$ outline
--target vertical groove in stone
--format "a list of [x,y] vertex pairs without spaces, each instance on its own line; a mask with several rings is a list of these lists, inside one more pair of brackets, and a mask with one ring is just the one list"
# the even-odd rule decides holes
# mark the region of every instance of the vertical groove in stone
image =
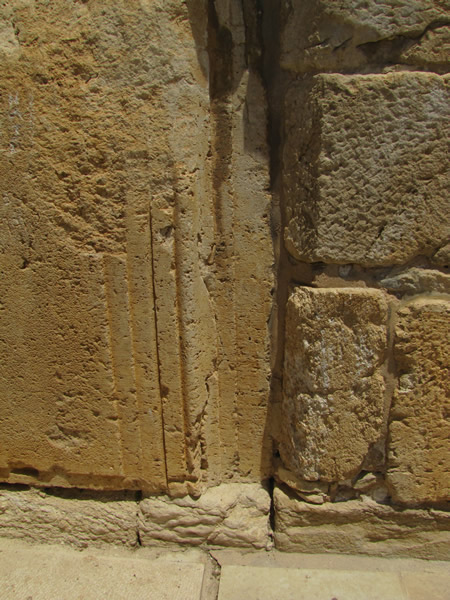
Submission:
[[155,291],[156,317],[158,325],[158,339],[160,370],[160,390],[163,409],[167,471],[168,483],[175,481],[184,481],[187,473],[185,449],[185,427],[183,395],[180,365],[181,361],[179,343],[180,338],[177,301],[175,241],[173,227],[173,215],[174,209],[170,202],[162,199],[154,199],[151,208],[151,218]]
[[130,205],[127,216],[127,264],[131,319],[132,343],[135,368],[136,390],[138,405],[139,428],[142,447],[142,475],[146,487],[156,491],[167,486],[166,478],[165,457],[158,371],[158,358],[155,316],[152,264],[152,254],[148,214],[136,214],[136,209]]
[[157,394],[158,398],[157,402],[161,417],[161,429],[163,458],[165,482],[165,487],[167,490],[168,482],[167,454],[166,445],[166,430],[164,410],[164,405],[162,397],[162,385],[161,362],[159,350],[159,337],[158,322],[156,304],[156,286],[155,263],[154,256],[153,231],[151,211],[151,207],[149,207],[148,214],[148,234],[150,254],[151,270],[151,282],[153,319],[155,328],[155,355],[157,367]]
[[104,259],[105,263],[105,279],[107,294],[114,379],[114,392],[120,425],[120,438],[124,477],[135,478],[139,477],[141,468],[141,444],[138,423],[138,416],[131,333],[130,328],[130,312],[128,292],[128,286],[125,256],[106,255]]

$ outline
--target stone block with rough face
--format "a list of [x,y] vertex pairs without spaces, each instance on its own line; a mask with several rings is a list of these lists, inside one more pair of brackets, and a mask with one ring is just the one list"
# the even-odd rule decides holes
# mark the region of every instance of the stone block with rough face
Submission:
[[391,407],[387,481],[391,487],[394,500],[405,504],[442,503],[450,500],[450,445],[450,389],[449,385],[450,347],[450,303],[442,298],[423,297],[411,301],[399,309],[396,320],[394,354],[399,376]]
[[302,501],[280,488],[276,487],[274,493],[275,528],[274,535],[276,549],[289,552],[364,554],[383,556],[406,556],[427,559],[447,560],[450,549],[450,516],[448,512],[439,510],[423,510],[409,509],[401,510],[366,499],[316,505]]
[[284,432],[281,447],[281,455],[285,465],[303,479],[331,481],[347,479],[358,472],[369,450],[380,438],[384,418],[385,386],[382,370],[387,348],[387,306],[382,291],[349,288],[333,289],[317,289],[297,287],[290,296],[287,307],[282,417]]
[[82,491],[76,491],[71,494],[66,494],[61,489],[46,493],[35,489],[23,490],[3,486],[0,490],[0,536],[36,543],[70,544],[81,548],[90,545],[98,546],[105,544],[133,547],[137,545],[136,519],[137,505],[134,493],[104,493],[100,496]]
[[308,0],[293,0],[282,4],[281,63],[284,68],[299,72],[323,70],[339,71],[363,66],[398,63],[438,68],[448,64],[449,24],[448,2],[444,0],[397,0],[393,2],[368,2],[364,0]]
[[283,169],[283,182],[286,211],[285,239],[288,250],[296,259],[307,262],[356,263],[365,266],[379,266],[401,264],[419,255],[432,258],[448,242],[450,205],[447,192],[449,181],[446,167],[449,105],[448,78],[434,74],[404,72],[387,74],[346,76],[335,74],[319,75],[293,84],[287,93]]
[[208,489],[199,499],[188,496],[173,499],[166,496],[144,498],[139,505],[139,524],[140,540],[143,545],[153,545],[163,542],[194,545],[206,544],[211,545],[241,547],[268,548],[270,543],[269,526],[270,497],[268,492],[257,484],[237,484],[229,483]]

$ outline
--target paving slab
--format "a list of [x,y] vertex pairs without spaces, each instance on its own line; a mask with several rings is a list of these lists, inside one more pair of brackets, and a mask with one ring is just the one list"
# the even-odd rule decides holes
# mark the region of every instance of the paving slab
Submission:
[[450,564],[448,570],[448,575],[439,574],[403,572],[401,574],[402,581],[407,595],[407,600],[449,600],[450,596]]
[[102,553],[97,550],[89,550],[79,551],[69,548],[55,546],[34,546],[7,540],[0,540],[0,566],[1,600],[134,600],[138,598],[145,600],[200,600],[204,570],[203,562],[191,562],[184,556],[176,552],[160,557],[150,554],[141,554],[142,558],[123,552]]
[[409,600],[406,594],[399,575],[395,573],[383,572],[358,572],[341,570],[337,571],[324,569],[295,569],[254,567],[224,566],[221,575],[219,591],[219,600],[368,600]]

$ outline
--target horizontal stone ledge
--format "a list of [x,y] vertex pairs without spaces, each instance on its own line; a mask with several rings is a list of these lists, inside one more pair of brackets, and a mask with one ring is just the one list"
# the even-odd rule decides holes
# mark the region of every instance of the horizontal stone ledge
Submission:
[[0,537],[46,543],[60,543],[83,547],[92,545],[99,546],[106,544],[131,547],[138,545],[149,546],[172,544],[238,547],[261,549],[270,547],[272,541],[269,519],[271,501],[269,493],[258,484],[230,483],[208,489],[198,498],[191,497],[171,498],[167,496],[151,496],[138,501],[134,492],[107,493],[57,489],[49,493],[36,489],[21,489],[5,486],[0,489]]
[[134,493],[93,493],[59,489],[49,493],[36,489],[15,489],[4,487],[0,492],[0,536],[37,543],[62,543],[82,547],[107,544],[131,547],[137,544],[136,523],[137,506]]
[[290,552],[363,554],[383,556],[411,557],[424,559],[447,560],[450,553],[450,513],[436,510],[402,509],[380,504],[368,499],[316,505],[307,503],[289,495],[280,488],[276,487],[274,493],[275,526],[274,537],[275,546],[278,550]]

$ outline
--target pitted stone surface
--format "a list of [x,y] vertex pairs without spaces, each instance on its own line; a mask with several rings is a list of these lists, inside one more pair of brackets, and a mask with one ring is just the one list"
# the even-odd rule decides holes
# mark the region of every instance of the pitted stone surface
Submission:
[[428,73],[402,73],[348,76],[333,74],[319,75],[292,85],[287,93],[283,174],[287,222],[285,237],[287,249],[296,259],[309,262],[356,263],[366,266],[394,265],[403,263],[418,255],[433,256],[448,242],[450,205],[447,192],[449,181],[446,167],[449,105],[448,78]]
[[450,433],[450,372],[450,301],[426,296],[408,302],[398,310],[395,330],[394,353],[399,376],[397,388],[394,393],[390,416],[388,464],[387,480],[392,489],[393,499],[406,504],[441,503],[450,501],[450,449],[449,445]]
[[367,2],[363,0],[345,0],[338,2],[331,0],[293,0],[282,4],[284,26],[281,35],[281,63],[284,68],[299,72],[324,70],[337,71],[369,65],[400,63],[440,67],[448,65],[449,23],[448,1],[444,0],[397,0],[393,2]]
[[387,346],[387,305],[382,292],[355,288],[319,289],[296,287],[288,300],[286,323],[286,343],[282,408],[283,438],[281,444],[281,456],[284,464],[303,479],[331,481],[345,479],[356,475],[370,447],[380,438],[385,406],[385,385],[381,368],[386,358]]
[[[270,371],[268,321],[271,309],[273,249],[270,234],[270,204],[264,92],[259,73],[247,63],[247,29],[240,4],[220,3],[214,20],[204,1],[159,0],[95,2],[13,0],[0,5],[0,355],[0,480],[22,484],[99,489],[139,489],[149,493],[189,494],[228,479],[256,481],[271,474],[265,436]],[[211,41],[221,28],[230,32],[230,38]],[[225,90],[216,88],[225,76]]]

